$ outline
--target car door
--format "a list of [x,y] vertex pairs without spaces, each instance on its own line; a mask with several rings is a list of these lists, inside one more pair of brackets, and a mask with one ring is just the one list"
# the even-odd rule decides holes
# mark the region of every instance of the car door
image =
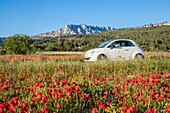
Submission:
[[121,41],[121,58],[128,60],[131,59],[134,52],[135,46],[131,41]]
[[106,50],[107,54],[107,58],[111,60],[116,60],[120,58],[121,56],[121,52],[120,41],[116,41],[112,43],[107,47],[107,52]]

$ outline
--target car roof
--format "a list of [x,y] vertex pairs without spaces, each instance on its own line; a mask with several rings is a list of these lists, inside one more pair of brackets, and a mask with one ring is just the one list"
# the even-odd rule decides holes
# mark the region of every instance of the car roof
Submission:
[[129,41],[134,41],[130,39],[115,39],[111,41],[119,41],[123,40],[124,42],[124,40]]

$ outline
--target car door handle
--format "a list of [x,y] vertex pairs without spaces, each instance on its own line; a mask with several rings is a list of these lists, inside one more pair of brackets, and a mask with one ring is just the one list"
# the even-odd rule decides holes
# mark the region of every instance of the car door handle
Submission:
[[125,51],[129,51],[129,49],[125,49]]

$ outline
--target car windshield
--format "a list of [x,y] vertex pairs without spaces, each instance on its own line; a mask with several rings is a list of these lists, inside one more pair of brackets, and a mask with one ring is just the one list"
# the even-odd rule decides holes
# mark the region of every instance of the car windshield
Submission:
[[110,40],[108,41],[107,41],[103,43],[99,46],[97,47],[99,48],[103,48],[112,41]]

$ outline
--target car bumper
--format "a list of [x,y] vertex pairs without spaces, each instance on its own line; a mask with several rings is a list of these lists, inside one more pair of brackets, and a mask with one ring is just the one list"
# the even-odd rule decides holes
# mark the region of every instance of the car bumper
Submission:
[[84,57],[84,61],[93,61],[91,62],[97,61],[97,59],[96,55],[85,55]]
[[92,57],[86,57],[85,56],[84,61],[86,61],[89,62],[87,61],[93,62],[97,61],[97,59]]
[[97,61],[96,55],[94,54],[86,53],[84,57],[84,61],[93,61],[91,62]]

